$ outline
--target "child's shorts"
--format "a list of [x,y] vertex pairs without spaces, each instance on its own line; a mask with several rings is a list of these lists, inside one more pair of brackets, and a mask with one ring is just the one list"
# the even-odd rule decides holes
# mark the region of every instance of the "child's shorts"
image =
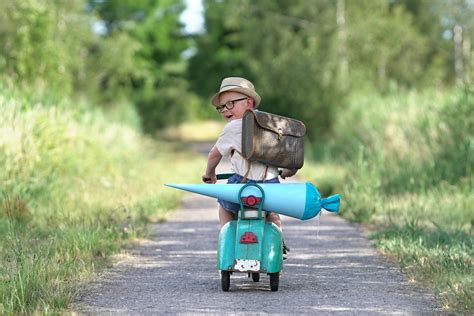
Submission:
[[[222,206],[228,211],[235,214],[239,211],[240,207],[240,204],[226,201],[221,199],[217,199],[218,203]],[[227,182],[227,184],[237,184],[242,182],[243,176],[236,174],[235,174],[229,178]],[[280,183],[280,182],[277,176],[276,178],[271,179],[262,181],[256,181],[248,179],[246,183]]]

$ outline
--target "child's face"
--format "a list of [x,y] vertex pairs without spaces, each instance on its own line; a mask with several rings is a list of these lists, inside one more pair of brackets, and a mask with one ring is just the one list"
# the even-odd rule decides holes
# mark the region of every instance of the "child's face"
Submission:
[[[243,94],[236,92],[231,91],[222,93],[219,97],[219,103],[221,106],[225,104],[230,105],[231,109],[226,108],[228,107],[223,107],[221,114],[227,121],[231,121],[237,119],[243,118],[245,111],[253,108],[253,99]],[[233,102],[233,108],[232,104]]]

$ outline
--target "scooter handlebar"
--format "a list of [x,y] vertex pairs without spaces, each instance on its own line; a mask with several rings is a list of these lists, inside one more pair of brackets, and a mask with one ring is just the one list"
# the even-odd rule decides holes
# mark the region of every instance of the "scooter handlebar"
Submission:
[[[236,174],[234,173],[223,173],[221,174],[217,174],[216,176],[217,180],[225,180],[229,178],[234,175]],[[279,169],[279,176],[281,176],[281,175],[283,171],[284,170]]]
[[232,176],[236,174],[234,173],[223,173],[221,174],[217,174],[216,176],[217,180],[224,180],[228,179]]

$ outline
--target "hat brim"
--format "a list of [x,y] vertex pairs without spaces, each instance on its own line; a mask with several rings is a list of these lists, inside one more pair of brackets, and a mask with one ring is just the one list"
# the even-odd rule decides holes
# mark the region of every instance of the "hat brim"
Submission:
[[253,90],[248,89],[240,87],[226,87],[222,89],[211,98],[211,101],[214,106],[219,106],[219,95],[225,92],[232,92],[230,91],[241,93],[248,96],[253,98],[255,102],[255,103],[254,107],[257,108],[261,101],[261,97]]

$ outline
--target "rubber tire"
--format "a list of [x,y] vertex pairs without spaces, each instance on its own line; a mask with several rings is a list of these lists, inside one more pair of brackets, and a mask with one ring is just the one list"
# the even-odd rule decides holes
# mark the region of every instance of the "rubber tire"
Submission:
[[271,291],[278,291],[279,285],[279,272],[275,273],[271,273],[269,274],[270,278],[270,287]]
[[229,291],[230,287],[230,272],[228,271],[221,271],[221,284],[222,290],[226,292]]
[[252,273],[252,280],[255,282],[259,282],[260,278],[260,273]]

